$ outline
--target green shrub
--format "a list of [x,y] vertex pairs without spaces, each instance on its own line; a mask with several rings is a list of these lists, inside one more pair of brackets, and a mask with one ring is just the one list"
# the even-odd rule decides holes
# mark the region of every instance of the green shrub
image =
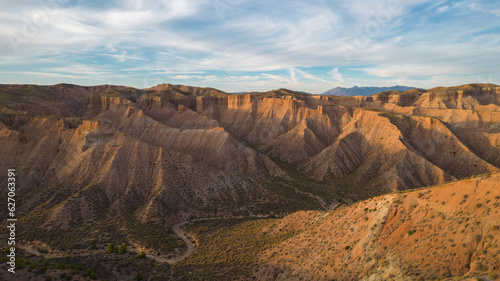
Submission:
[[88,277],[93,280],[97,280],[97,277],[96,273],[94,273],[91,269],[87,269],[87,271],[85,271],[85,273],[81,276],[86,277]]
[[143,251],[142,251],[136,256],[139,258],[146,258],[146,253]]
[[113,243],[109,243],[107,246],[107,252],[110,253],[114,253],[115,251],[115,245]]
[[20,259],[18,260],[17,260],[16,264],[16,268],[19,269],[23,269],[25,268],[25,264],[24,260]]
[[61,262],[57,262],[56,265],[56,269],[60,269],[62,270],[66,269],[66,265],[65,264]]
[[135,280],[138,281],[142,281],[143,279],[142,273],[138,272],[135,277]]
[[38,271],[39,274],[43,274],[46,273],[47,269],[47,266],[43,266],[39,268]]
[[123,254],[123,253],[127,252],[127,246],[124,242],[119,249],[118,252],[119,254]]

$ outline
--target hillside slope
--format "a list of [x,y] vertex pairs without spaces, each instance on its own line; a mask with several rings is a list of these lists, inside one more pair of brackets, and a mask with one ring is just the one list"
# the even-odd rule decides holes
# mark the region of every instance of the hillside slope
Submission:
[[500,279],[500,189],[500,173],[452,182],[444,185],[407,192],[392,193],[340,207],[333,211],[301,211],[279,219],[262,219],[242,221],[201,221],[193,223],[189,230],[194,233],[200,245],[191,257],[174,266],[174,280],[181,280],[287,280],[446,280],[476,280],[480,276],[494,280]]

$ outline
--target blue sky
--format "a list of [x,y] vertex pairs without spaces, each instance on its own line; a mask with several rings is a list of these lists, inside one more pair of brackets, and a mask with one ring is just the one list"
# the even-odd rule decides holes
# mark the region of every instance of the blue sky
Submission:
[[492,0],[463,1],[387,0],[366,1],[356,0],[307,1],[247,0],[92,1],[74,0],[0,0],[0,83],[25,83],[42,84],[71,83],[83,85],[116,84],[144,88],[163,83],[169,83],[212,87],[231,92],[286,88],[314,93],[320,93],[337,86],[388,86],[398,84],[425,88],[473,83],[500,83],[500,4]]

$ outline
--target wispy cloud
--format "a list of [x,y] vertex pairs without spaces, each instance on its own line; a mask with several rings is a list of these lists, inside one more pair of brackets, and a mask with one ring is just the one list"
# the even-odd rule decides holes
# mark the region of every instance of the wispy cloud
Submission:
[[264,2],[244,0],[233,1],[183,0],[156,1],[150,0],[104,1],[58,1],[1,1],[3,8],[0,12],[0,48],[0,72],[9,74],[0,78],[0,83],[23,82],[28,84],[37,72],[38,81],[52,82],[56,79],[78,83],[98,83],[104,79],[108,83],[127,84],[138,87],[148,87],[157,82],[199,83],[229,91],[250,87],[245,90],[285,87],[312,92],[322,92],[336,85],[381,85],[406,83],[411,86],[430,87],[438,84],[472,80],[484,76],[497,78],[500,74],[497,62],[500,39],[500,31],[497,24],[500,11],[498,3],[489,0],[463,1],[432,0],[382,1],[348,0],[306,2],[295,0],[284,2],[270,1]]

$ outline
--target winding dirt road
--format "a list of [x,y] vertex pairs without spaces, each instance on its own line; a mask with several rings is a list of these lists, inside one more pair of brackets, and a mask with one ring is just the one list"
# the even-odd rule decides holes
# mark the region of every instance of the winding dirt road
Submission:
[[172,229],[176,235],[182,239],[185,243],[187,247],[186,251],[181,255],[178,256],[171,259],[166,259],[166,263],[173,264],[189,256],[193,253],[194,249],[194,245],[193,244],[188,237],[187,237],[185,232],[181,230],[181,227],[187,223],[188,222],[182,222],[173,226]]
[[[169,259],[149,254],[146,254],[146,258],[147,257],[154,260],[158,262],[166,262],[170,264],[173,264],[177,262],[186,258],[192,254],[194,250],[194,245],[188,237],[186,233],[180,228],[188,222],[182,222],[173,226],[172,229],[176,235],[182,239],[186,245],[187,248],[184,253],[181,254]],[[46,258],[59,258],[68,254],[63,252],[49,254],[47,253],[41,253],[35,249],[22,245],[17,246],[22,249],[31,254],[42,256]],[[83,254],[80,254],[80,256],[85,256],[92,255],[96,253],[101,253],[103,250],[91,250],[93,251],[88,251]],[[133,248],[128,249],[131,252],[140,253],[140,248],[137,244],[132,243]]]
[[184,259],[192,254],[194,250],[194,245],[191,241],[187,236],[185,232],[180,228],[188,222],[182,222],[173,226],[172,229],[177,236],[183,240],[186,245],[187,248],[185,252],[179,255],[169,259],[149,254],[146,254],[146,257],[154,260],[158,262],[166,262],[170,264],[173,264],[179,261]]

